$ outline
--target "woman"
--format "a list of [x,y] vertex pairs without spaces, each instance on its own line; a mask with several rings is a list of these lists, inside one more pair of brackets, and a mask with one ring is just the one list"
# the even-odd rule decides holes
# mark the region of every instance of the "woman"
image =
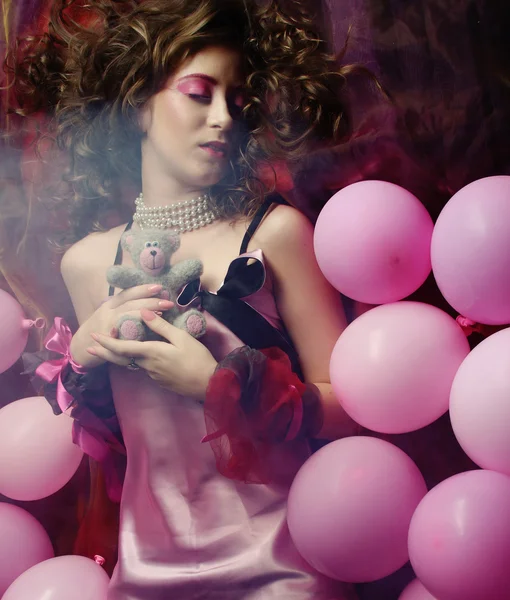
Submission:
[[[338,295],[323,278],[314,259],[312,224],[293,207],[276,202],[257,176],[257,166],[279,158],[298,159],[322,142],[339,139],[347,132],[340,95],[344,71],[338,69],[299,2],[292,2],[292,13],[286,13],[273,2],[261,4],[236,0],[148,0],[144,2],[95,0],[81,13],[75,3],[64,2],[55,10],[48,36],[26,54],[16,78],[36,94],[23,113],[43,107],[54,112],[59,144],[70,152],[71,224],[78,240],[65,254],[60,267],[80,324],[70,344],[71,364],[61,378],[73,399],[76,441],[112,472],[114,452],[127,452],[127,467],[122,491],[119,560],[112,578],[108,600],[191,599],[350,599],[348,587],[319,575],[299,557],[285,525],[286,498],[293,476],[309,455],[310,437],[333,439],[354,433],[355,427],[332,394],[328,364],[332,349],[346,322]],[[171,260],[200,259],[204,265],[199,287],[187,286],[185,302],[204,309],[208,332],[199,340],[163,320],[160,314],[174,305],[155,286],[139,286],[107,296],[106,272],[112,263],[131,265],[118,242],[126,228],[137,232],[163,211],[176,229],[175,213],[185,205],[194,208],[199,220],[180,227],[180,246]],[[115,182],[128,176],[141,192],[132,221],[109,230],[92,232],[93,225],[114,202]],[[146,325],[168,342],[118,340],[117,320],[126,313],[142,317]],[[108,372],[115,410],[111,413],[97,382]],[[244,289],[234,297],[224,291],[232,280]]]

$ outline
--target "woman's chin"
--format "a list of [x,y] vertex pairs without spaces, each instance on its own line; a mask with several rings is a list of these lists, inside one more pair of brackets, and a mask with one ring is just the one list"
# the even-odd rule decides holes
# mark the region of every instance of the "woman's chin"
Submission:
[[202,188],[209,188],[218,184],[224,179],[227,174],[226,170],[222,169],[217,171],[218,172],[212,173],[204,174],[204,176],[197,178],[197,184]]

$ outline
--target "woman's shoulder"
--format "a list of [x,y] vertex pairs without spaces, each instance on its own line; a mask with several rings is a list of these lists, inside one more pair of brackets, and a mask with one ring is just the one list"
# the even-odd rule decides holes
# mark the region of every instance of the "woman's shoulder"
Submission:
[[307,244],[313,237],[313,226],[309,219],[297,209],[288,205],[274,204],[265,216],[253,237],[253,245],[262,248],[265,254],[272,255],[277,255],[281,259],[283,256],[295,251]]
[[101,303],[107,294],[106,272],[109,266],[113,264],[119,239],[125,226],[120,226],[107,231],[91,233],[71,246],[65,253],[62,259],[60,268],[63,279],[74,306],[79,322],[83,323]]
[[95,271],[99,268],[103,268],[108,263],[113,263],[118,242],[125,227],[125,224],[106,231],[92,232],[72,245],[71,247],[67,249],[62,258],[60,267],[64,280],[77,275],[81,276]]

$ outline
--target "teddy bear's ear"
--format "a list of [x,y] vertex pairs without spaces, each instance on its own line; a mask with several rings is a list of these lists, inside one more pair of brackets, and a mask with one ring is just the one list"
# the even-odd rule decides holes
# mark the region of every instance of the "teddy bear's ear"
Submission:
[[134,240],[134,234],[130,232],[127,232],[122,235],[121,240],[121,244],[123,249],[129,251],[131,250],[131,246]]
[[166,235],[166,237],[171,247],[171,251],[174,252],[179,248],[180,244],[180,240],[179,236],[176,232],[172,231],[168,231]]

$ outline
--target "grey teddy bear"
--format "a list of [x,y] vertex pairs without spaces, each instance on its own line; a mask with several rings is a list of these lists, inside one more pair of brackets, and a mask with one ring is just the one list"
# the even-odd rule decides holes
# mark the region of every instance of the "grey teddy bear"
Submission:
[[[125,231],[121,238],[121,247],[130,254],[136,267],[118,265],[110,267],[107,272],[108,283],[115,287],[125,289],[144,284],[162,284],[163,290],[162,296],[174,301],[184,285],[200,277],[203,269],[201,260],[191,259],[181,261],[171,266],[170,261],[173,254],[179,248],[180,242],[178,234],[170,230],[152,229],[146,229],[138,231]],[[205,334],[206,324],[203,314],[194,308],[181,312],[176,305],[163,313],[162,317],[171,324],[186,331],[196,339]],[[130,315],[123,315],[118,322],[119,339],[137,340],[162,339],[149,329],[141,319]]]

